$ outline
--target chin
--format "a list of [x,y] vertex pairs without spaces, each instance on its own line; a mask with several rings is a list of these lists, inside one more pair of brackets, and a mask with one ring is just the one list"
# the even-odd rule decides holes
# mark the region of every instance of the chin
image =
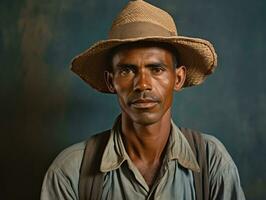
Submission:
[[145,126],[151,125],[156,123],[163,117],[160,115],[157,114],[159,113],[152,113],[154,114],[148,113],[141,113],[143,114],[138,114],[131,117],[131,118],[135,123]]

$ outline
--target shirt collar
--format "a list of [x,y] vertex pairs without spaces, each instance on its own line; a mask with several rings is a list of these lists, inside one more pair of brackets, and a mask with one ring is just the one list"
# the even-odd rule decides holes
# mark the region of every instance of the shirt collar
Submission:
[[169,140],[168,149],[168,160],[176,160],[180,163],[179,164],[186,168],[190,169],[197,172],[200,172],[200,168],[195,156],[187,140],[181,131],[175,124],[172,120],[171,122],[172,128]]
[[129,157],[125,149],[121,136],[121,116],[118,116],[111,131],[109,139],[105,149],[103,155],[100,167],[100,171],[102,172],[106,172],[114,170],[120,167],[124,161],[129,159]]
[[[167,145],[166,158],[168,162],[173,160],[177,160],[179,164],[186,168],[190,169],[199,173],[200,169],[198,163],[192,150],[190,147],[188,142],[185,137],[180,130],[173,121],[171,123],[172,127],[171,131]],[[106,172],[114,170],[120,167],[125,160],[131,161],[126,151],[122,140],[121,133],[121,117],[119,116],[116,120],[112,129],[111,130],[110,137],[108,141],[107,145],[104,151],[101,163],[100,170],[102,172]]]

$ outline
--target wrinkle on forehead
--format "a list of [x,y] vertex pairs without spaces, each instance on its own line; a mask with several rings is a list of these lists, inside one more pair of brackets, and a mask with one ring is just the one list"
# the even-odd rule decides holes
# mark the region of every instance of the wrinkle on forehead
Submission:
[[157,42],[147,41],[139,41],[141,42],[136,42],[123,44],[118,46],[114,48],[109,52],[108,59],[110,64],[109,65],[109,71],[112,71],[113,69],[114,62],[114,58],[119,52],[123,52],[128,51],[131,49],[138,48],[153,48],[162,49],[170,53],[172,57],[173,64],[176,68],[179,67],[178,60],[178,50],[170,44],[166,43]]
[[133,47],[135,48],[125,49],[118,52],[113,56],[112,63],[112,69],[114,69],[118,66],[125,65],[130,65],[138,67],[142,66],[145,67],[158,65],[156,66],[164,66],[170,69],[176,70],[175,69],[175,64],[173,60],[173,55],[168,51],[164,49],[157,47]]
[[163,49],[155,47],[142,47],[144,48],[139,48],[125,49],[127,50],[117,52],[113,57],[113,59],[112,61],[114,66],[115,66],[120,63],[134,64],[138,65],[140,61],[144,61],[148,63],[152,62],[159,63],[165,63],[165,60],[168,60],[171,55],[166,51]]

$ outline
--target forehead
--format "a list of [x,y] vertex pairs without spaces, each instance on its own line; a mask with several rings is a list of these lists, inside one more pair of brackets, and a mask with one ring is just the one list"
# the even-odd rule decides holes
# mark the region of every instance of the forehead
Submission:
[[128,43],[130,44],[125,44],[117,47],[112,50],[110,55],[110,60],[114,65],[114,60],[129,59],[156,59],[168,59],[166,60],[173,58],[175,55],[174,49],[169,46],[156,43]]
[[156,47],[131,47],[133,48],[124,49],[117,52],[113,55],[113,61],[119,59],[119,60],[124,59],[130,60],[133,59],[161,59],[168,59],[172,57],[171,54],[171,53],[164,49]]

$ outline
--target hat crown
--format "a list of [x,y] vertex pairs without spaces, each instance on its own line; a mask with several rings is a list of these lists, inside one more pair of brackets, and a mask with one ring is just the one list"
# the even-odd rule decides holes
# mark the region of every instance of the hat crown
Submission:
[[109,39],[120,39],[141,37],[152,36],[163,36],[167,37],[172,36],[177,36],[177,32],[174,20],[167,12],[144,1],[140,0],[135,0],[129,2],[119,14],[113,22],[109,34]]

